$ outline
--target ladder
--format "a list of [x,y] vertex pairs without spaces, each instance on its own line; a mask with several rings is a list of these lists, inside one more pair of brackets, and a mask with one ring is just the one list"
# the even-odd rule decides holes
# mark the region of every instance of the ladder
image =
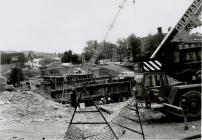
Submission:
[[[69,102],[71,101],[67,100],[70,99],[70,92],[69,94],[65,88],[65,81],[63,81],[62,84],[62,94],[59,102],[62,102],[60,103],[64,104],[71,103]],[[65,99],[67,98],[68,98],[69,99]]]
[[[71,127],[72,124],[78,124],[82,125],[83,123],[83,125],[88,124],[107,124],[107,125],[115,138],[116,139],[118,140],[118,138],[115,133],[111,126],[110,125],[107,121],[106,119],[98,107],[93,100],[92,96],[90,94],[86,89],[85,86],[87,84],[83,84],[81,93],[80,94],[78,100],[74,109],[74,111],[69,124],[67,132],[68,131],[69,131]],[[89,122],[73,122],[74,118],[76,113],[90,113],[88,112],[95,113],[99,113],[101,117],[102,117],[104,121],[102,122],[91,122],[93,121]],[[88,95],[89,95],[90,99],[90,100],[93,104],[95,106],[96,110],[90,111],[82,111],[84,110],[77,111],[77,106],[78,108],[82,97],[82,96],[84,93]],[[87,136],[87,137],[91,137],[92,136]],[[95,135],[91,135],[93,136]]]
[[145,139],[145,137],[143,129],[141,120],[139,110],[139,108],[143,108],[143,105],[139,102],[136,100],[135,99],[135,104],[129,104],[124,108],[127,109],[132,113],[134,110],[137,116],[137,117],[136,119],[131,117],[129,117],[124,114],[125,115],[120,115],[120,117],[122,117],[124,119],[130,120],[130,121],[138,123],[140,126],[141,131],[138,131],[128,127],[126,125],[120,124],[124,122],[119,123],[113,122],[115,124],[123,128],[138,134],[142,135],[142,138]]

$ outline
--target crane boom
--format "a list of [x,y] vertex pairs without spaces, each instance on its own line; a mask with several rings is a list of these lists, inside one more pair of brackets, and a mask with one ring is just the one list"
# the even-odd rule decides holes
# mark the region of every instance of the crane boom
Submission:
[[[114,26],[115,23],[121,11],[124,7],[125,3],[127,2],[127,0],[123,0],[122,3],[117,7],[119,8],[112,22],[109,26],[109,28],[106,33],[103,40],[103,45],[105,45],[105,42],[110,32]],[[96,50],[95,49],[92,57],[90,61],[91,64],[94,64],[102,51],[102,47],[98,47]],[[135,0],[132,2],[135,3]]]
[[169,42],[179,42],[183,40],[183,36],[184,36],[190,32],[193,28],[201,25],[201,21],[198,18],[199,14],[201,14],[202,8],[202,0],[194,0],[193,2],[186,11],[182,17],[175,26],[175,27],[170,30],[170,31],[163,40],[157,48],[153,53],[150,58],[151,59],[153,59],[159,56],[161,53],[162,48],[167,47],[169,47]]

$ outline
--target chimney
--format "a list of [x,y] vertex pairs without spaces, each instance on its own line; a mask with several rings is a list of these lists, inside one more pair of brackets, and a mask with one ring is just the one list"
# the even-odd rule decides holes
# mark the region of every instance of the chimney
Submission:
[[162,33],[162,27],[158,27],[157,30],[159,35],[163,34]]
[[168,33],[172,28],[173,27],[168,27]]

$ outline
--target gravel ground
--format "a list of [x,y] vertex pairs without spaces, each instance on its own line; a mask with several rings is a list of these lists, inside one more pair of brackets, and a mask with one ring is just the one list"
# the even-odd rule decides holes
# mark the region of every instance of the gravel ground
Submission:
[[[185,125],[183,119],[169,118],[157,111],[150,110],[140,109],[140,115],[142,123],[145,139],[183,139],[183,138],[195,135],[201,134],[201,120],[189,122],[188,123],[189,130],[185,131],[184,128]],[[104,105],[106,109],[113,111],[112,115],[105,115],[110,125],[119,139],[124,140],[142,139],[142,135],[133,132],[114,124],[119,124],[130,128],[139,132],[141,132],[140,124],[122,117],[122,116],[126,116],[133,119],[138,120],[137,118],[137,114],[129,109],[125,107],[128,102],[124,102],[126,103],[114,104]],[[115,139],[115,137],[107,126],[101,127],[100,128],[102,129],[96,129],[98,131],[94,132],[91,130],[95,130],[95,127],[91,126],[84,129],[79,126],[74,126],[69,133],[68,130],[66,134],[65,140],[70,139],[80,139],[84,138],[88,140],[108,140]],[[73,132],[78,132],[79,130],[79,133],[70,133]],[[98,116],[94,116],[94,118],[98,118]],[[93,117],[91,119],[93,122]],[[74,137],[77,136],[76,138]]]
[[[109,140],[114,139],[114,135],[111,132],[108,126],[104,125],[72,125],[71,131],[67,131],[70,119],[73,112],[73,108],[62,105],[51,100],[45,98],[37,93],[32,92],[28,91],[17,91],[13,92],[4,92],[0,93],[0,140],[40,140],[44,138],[48,140],[60,140],[64,139],[66,140],[70,138],[71,135],[74,139],[78,139],[84,137],[90,140]],[[175,118],[169,118],[158,112],[150,110],[146,110],[140,109],[143,128],[146,139],[180,139],[198,134],[201,134],[201,120],[196,121],[188,122],[189,131],[184,131],[184,122]],[[136,123],[122,118],[121,115],[126,115],[133,118],[136,118],[136,114],[129,110],[125,109],[125,107],[128,102],[123,102],[114,104],[102,105],[107,109],[113,112],[112,114],[102,112],[119,139],[123,140],[142,139],[142,136],[138,134],[124,129],[111,122],[119,123],[135,130],[140,131],[140,125]],[[77,114],[74,121],[103,121],[102,117],[98,114],[93,113],[87,115],[83,113],[79,115]],[[96,108],[88,107],[84,110],[93,110]]]

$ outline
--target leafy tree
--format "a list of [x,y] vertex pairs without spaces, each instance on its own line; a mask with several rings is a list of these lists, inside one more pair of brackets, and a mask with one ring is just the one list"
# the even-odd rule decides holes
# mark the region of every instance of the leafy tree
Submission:
[[91,40],[86,42],[87,46],[84,48],[84,52],[83,52],[85,59],[85,60],[89,61],[92,57],[95,51],[98,47],[98,44],[96,40],[94,41],[95,40]]
[[69,51],[65,51],[65,52],[61,59],[62,63],[67,63],[71,62],[72,58],[72,51],[70,49]]
[[99,53],[102,54],[104,57],[105,58],[111,59],[112,62],[114,51],[116,50],[117,46],[115,44],[108,42],[102,42],[100,46],[101,48],[102,46],[102,51]]
[[77,54],[73,54],[71,60],[72,63],[75,64],[81,64],[81,60],[79,55]]
[[115,44],[108,42],[102,42],[98,43],[97,41],[89,40],[91,41],[87,41],[87,45],[84,49],[84,54],[83,52],[85,59],[85,60],[89,61],[93,56],[93,55],[97,55],[97,57],[95,61],[97,61],[101,59],[107,58],[112,60],[114,51],[117,47]]
[[126,44],[128,44],[126,39],[119,39],[117,42],[118,46],[117,47],[117,53],[118,61],[122,62],[125,57],[127,57],[127,54],[129,54],[128,45]]
[[63,64],[64,63],[70,63],[70,62],[74,64],[80,64],[81,62],[81,57],[77,54],[73,54],[71,50],[67,51],[65,51],[64,55],[63,55],[61,60]]
[[139,58],[141,54],[141,49],[140,48],[142,44],[141,45],[141,41],[140,38],[139,38],[133,34],[131,34],[127,39],[128,44],[128,48],[130,51],[132,55],[133,61],[139,61]]
[[160,34],[150,35],[150,33],[147,37],[145,44],[144,42],[145,50],[146,53],[144,54],[147,58],[151,56],[151,55],[155,50],[161,42],[163,39],[165,35],[166,34]]

